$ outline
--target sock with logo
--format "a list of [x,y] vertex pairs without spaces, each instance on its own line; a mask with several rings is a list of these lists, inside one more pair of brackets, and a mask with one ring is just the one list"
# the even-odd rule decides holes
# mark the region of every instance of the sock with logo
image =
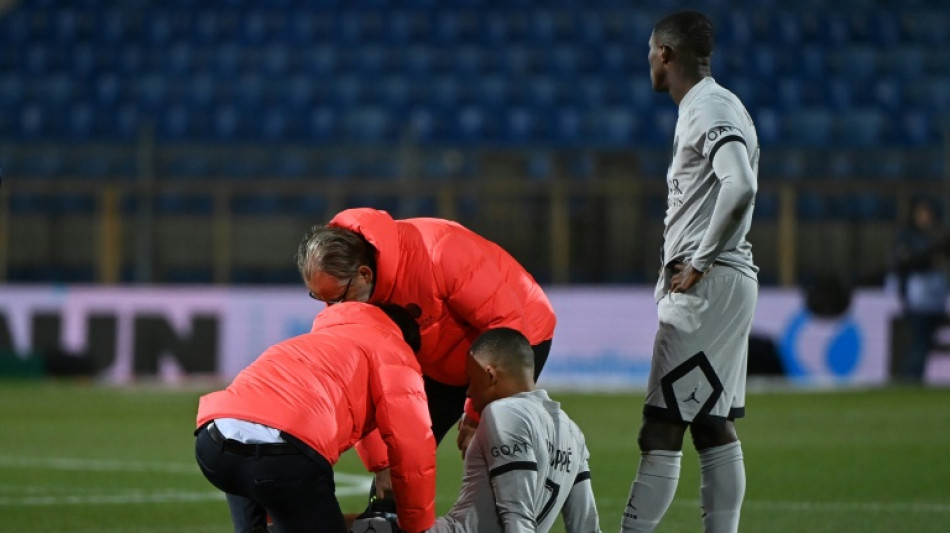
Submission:
[[623,516],[621,528],[622,533],[648,533],[654,530],[667,510],[674,497],[679,477],[682,451],[653,450],[642,454],[639,465],[637,476],[632,485],[629,498]]
[[745,490],[746,482],[742,450],[738,441],[726,445],[708,448],[699,452],[699,460],[701,472],[701,501],[703,512],[704,532],[709,533],[732,533],[738,530],[740,512]]

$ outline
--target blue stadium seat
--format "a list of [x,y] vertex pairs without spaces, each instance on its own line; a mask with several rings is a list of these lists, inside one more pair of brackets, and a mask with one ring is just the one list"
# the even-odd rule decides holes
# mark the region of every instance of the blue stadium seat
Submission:
[[909,38],[918,43],[931,46],[940,46],[950,41],[948,34],[948,15],[944,4],[943,9],[916,9],[901,11],[903,30]]
[[168,107],[157,117],[157,134],[160,140],[174,141],[198,139],[208,135],[209,129],[215,127],[209,124],[210,120],[208,110],[191,106],[184,102],[178,101],[167,102]]
[[586,125],[587,120],[587,116],[575,107],[567,106],[561,106],[556,108],[555,115],[553,119],[553,131],[552,138],[554,142],[564,146],[574,146],[588,143],[592,140],[588,133],[589,129]]
[[770,108],[761,107],[756,112],[752,113],[756,127],[756,131],[760,144],[767,147],[774,146],[784,140],[781,120],[782,115]]
[[407,116],[408,129],[412,138],[423,144],[427,144],[433,142],[443,142],[447,129],[447,120],[435,109],[430,106],[416,106],[409,110]]
[[424,42],[431,31],[431,20],[426,11],[415,9],[397,8],[389,11],[384,37],[390,43],[398,45],[407,45],[413,43]]
[[329,93],[330,103],[341,108],[350,108],[355,106],[363,101],[364,91],[364,86],[361,78],[355,75],[349,74],[345,74],[330,80]]
[[32,101],[27,101],[21,108],[19,112],[19,125],[17,132],[19,138],[32,140],[39,139],[52,135],[50,112],[45,105]]
[[29,14],[26,10],[20,9],[12,9],[0,16],[0,42],[3,42],[9,50],[20,49],[29,41],[32,36],[30,29]]
[[377,143],[395,140],[395,126],[389,113],[381,107],[362,107],[350,111],[343,117],[342,132],[345,138],[351,141],[363,143]]
[[221,141],[236,141],[248,138],[252,124],[252,116],[257,116],[257,113],[247,111],[248,108],[231,103],[222,103],[214,108],[212,116],[211,138]]
[[943,73],[943,76],[933,77],[925,82],[927,86],[933,112],[944,115],[950,113],[950,73]]
[[868,82],[877,76],[879,70],[877,64],[879,55],[874,47],[864,44],[856,44],[848,46],[844,46],[836,51],[833,56],[834,71],[837,75],[845,77],[855,82]]
[[599,131],[597,137],[603,146],[614,148],[629,146],[637,140],[640,126],[638,116],[628,108],[619,106],[603,108],[595,120]]
[[900,145],[904,145],[916,147],[923,146],[930,144],[939,139],[935,132],[932,116],[929,112],[925,112],[919,109],[908,109],[900,113],[898,122],[900,127],[894,129],[897,135],[891,140]]
[[81,140],[95,137],[99,130],[97,122],[98,111],[88,102],[75,102],[70,106],[66,127],[66,133],[71,139]]
[[818,108],[799,110],[788,115],[784,119],[784,140],[791,145],[818,148],[827,148],[832,138],[833,119],[828,111]]
[[476,87],[475,92],[481,105],[491,109],[496,109],[501,108],[507,105],[510,86],[509,78],[500,75],[493,74],[482,77],[475,81]]
[[461,107],[455,116],[454,125],[451,135],[453,141],[470,144],[489,141],[492,137],[493,116],[477,106],[469,106]]
[[606,98],[606,82],[601,78],[594,76],[586,76],[574,81],[574,87],[576,104],[583,108],[592,109],[600,108],[604,105]]
[[351,158],[341,155],[335,155],[322,163],[319,168],[322,177],[333,179],[343,179],[356,176],[356,167],[355,163]]
[[852,86],[851,82],[846,77],[836,76],[824,80],[825,92],[825,102],[821,105],[831,112],[838,112],[849,109],[854,105],[855,95],[857,92],[859,98],[864,94],[859,87],[856,91]]
[[753,23],[747,10],[736,9],[727,11],[720,16],[718,21],[719,27],[717,38],[720,44],[725,45],[739,47],[750,44],[753,39]]
[[648,135],[644,136],[645,141],[655,146],[672,146],[677,118],[677,113],[675,109],[665,108],[654,111],[652,118],[652,128],[647,131]]
[[292,179],[311,178],[313,173],[313,167],[307,153],[293,152],[287,153],[279,153],[267,162],[268,173],[279,178],[288,178]]
[[898,78],[887,76],[876,79],[870,92],[873,96],[871,104],[877,107],[884,111],[899,111],[905,107],[903,92],[903,85]]
[[776,102],[784,112],[794,112],[801,108],[804,102],[805,96],[805,91],[804,84],[799,78],[793,78],[785,77],[777,80],[776,95]]
[[769,37],[771,41],[781,47],[797,47],[801,46],[803,39],[803,31],[800,18],[796,12],[781,10],[774,13],[770,20],[771,31]]
[[251,119],[252,125],[251,137],[265,141],[286,141],[300,139],[303,134],[302,126],[296,115],[287,111],[284,107],[275,105],[264,108],[261,113]]
[[777,74],[779,69],[779,63],[777,53],[771,48],[767,46],[759,46],[751,50],[752,58],[751,73],[767,78],[771,77]]
[[577,42],[589,46],[599,48],[603,45],[604,39],[604,26],[602,13],[598,10],[586,9],[574,7],[573,12],[573,16],[576,21]]
[[430,80],[428,88],[428,96],[427,100],[435,107],[443,110],[453,110],[457,108],[460,102],[460,97],[462,89],[458,80],[449,76],[438,76]]
[[522,106],[514,106],[509,108],[503,117],[500,129],[500,137],[506,142],[513,145],[527,144],[538,140],[539,135],[544,129],[542,125],[544,117],[534,111],[530,108]]
[[23,78],[11,72],[9,73],[0,73],[0,103],[11,108],[16,108],[22,103],[27,93],[28,87]]

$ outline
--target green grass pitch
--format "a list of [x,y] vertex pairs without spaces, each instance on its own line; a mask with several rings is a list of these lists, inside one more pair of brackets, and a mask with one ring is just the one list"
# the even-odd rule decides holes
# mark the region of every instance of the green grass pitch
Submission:
[[[204,391],[146,387],[117,388],[70,382],[0,381],[0,532],[227,532],[231,528],[224,499],[201,475],[194,463],[192,429],[197,398]],[[950,532],[950,389],[891,388],[834,392],[756,392],[747,398],[748,417],[738,422],[746,460],[748,484],[741,526],[743,532]],[[638,458],[635,437],[640,420],[641,394],[561,394],[553,394],[585,431],[592,455],[593,482],[604,532],[616,532]],[[658,532],[701,531],[697,456],[687,445],[677,497]],[[444,513],[456,497],[462,465],[450,433],[439,452],[438,511]],[[343,510],[357,512],[365,500],[361,467],[353,452],[346,453],[336,469]]]

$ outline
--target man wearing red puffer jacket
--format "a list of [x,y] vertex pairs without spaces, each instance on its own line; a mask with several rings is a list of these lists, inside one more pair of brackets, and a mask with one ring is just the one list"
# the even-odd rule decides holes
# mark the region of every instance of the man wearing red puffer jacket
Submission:
[[[458,443],[463,452],[477,424],[477,415],[466,402],[466,357],[471,343],[479,334],[492,328],[507,327],[519,331],[529,339],[535,354],[535,379],[547,359],[556,322],[552,306],[534,278],[503,248],[455,222],[433,218],[415,218],[394,220],[387,212],[368,208],[357,208],[340,212],[326,225],[313,227],[300,243],[297,254],[298,269],[313,298],[331,305],[340,301],[389,302],[405,307],[420,323],[422,346],[417,356],[423,374],[435,439],[438,443],[463,414]],[[372,470],[376,472],[376,497],[387,496],[390,488],[387,454],[379,435],[371,435],[357,446],[370,460]]]
[[266,531],[268,514],[279,532],[345,531],[344,518],[334,492],[332,467],[342,453],[372,431],[382,435],[391,464],[396,510],[400,528],[409,532],[422,532],[434,524],[435,474],[435,447],[421,373],[413,352],[419,349],[419,327],[405,310],[393,304],[348,303],[323,310],[314,321],[312,331],[271,346],[225,389],[201,397],[197,413],[196,458],[206,478],[226,493],[236,533]]

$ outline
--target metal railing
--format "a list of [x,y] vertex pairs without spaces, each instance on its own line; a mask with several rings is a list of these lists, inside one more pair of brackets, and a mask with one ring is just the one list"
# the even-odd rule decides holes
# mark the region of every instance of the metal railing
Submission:
[[[397,217],[436,216],[458,221],[504,246],[544,283],[608,283],[653,282],[658,262],[666,188],[662,175],[643,177],[643,160],[665,154],[584,152],[598,163],[583,177],[572,175],[558,162],[546,177],[528,178],[517,162],[531,152],[463,151],[451,147],[438,150],[480,162],[471,174],[428,179],[414,176],[420,153],[399,156],[403,177],[300,177],[292,179],[262,175],[246,179],[166,177],[161,162],[188,150],[218,151],[217,159],[243,153],[232,147],[157,147],[148,142],[122,147],[68,147],[58,152],[70,166],[99,150],[135,161],[133,175],[54,177],[7,175],[0,187],[0,278],[7,280],[42,279],[23,274],[57,265],[69,265],[86,273],[78,278],[104,283],[158,283],[182,280],[175,269],[204,272],[190,279],[224,284],[247,281],[247,269],[280,274],[260,279],[294,279],[293,255],[297,241],[309,225],[325,221],[341,209],[365,205],[384,208]],[[940,179],[835,179],[815,177],[779,180],[760,175],[759,204],[751,238],[765,284],[793,285],[817,274],[832,273],[858,284],[877,283],[883,275],[891,239],[913,196],[925,194],[944,199],[949,191]],[[799,197],[842,205],[864,197],[886,206],[883,210],[844,209],[841,213],[808,214]],[[44,147],[24,148],[17,154],[20,158],[42,157]],[[333,154],[332,148],[306,151],[313,161]],[[559,160],[578,153],[549,151],[551,158]]]

